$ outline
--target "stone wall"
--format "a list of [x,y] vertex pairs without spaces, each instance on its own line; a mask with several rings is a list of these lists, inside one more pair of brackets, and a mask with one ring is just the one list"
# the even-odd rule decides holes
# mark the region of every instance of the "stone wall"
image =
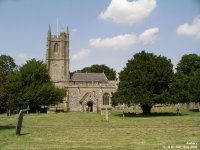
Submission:
[[68,92],[66,93],[68,94],[67,99],[67,104],[70,111],[87,111],[86,107],[88,102],[92,102],[93,104],[93,112],[96,112],[100,110],[103,106],[103,95],[106,93],[108,93],[110,98],[109,102],[110,102],[108,106],[111,107],[111,101],[112,93],[116,91],[117,87],[115,86],[117,85],[112,82],[112,84],[111,85],[108,81],[107,85],[106,83],[90,82],[70,82],[67,88]]

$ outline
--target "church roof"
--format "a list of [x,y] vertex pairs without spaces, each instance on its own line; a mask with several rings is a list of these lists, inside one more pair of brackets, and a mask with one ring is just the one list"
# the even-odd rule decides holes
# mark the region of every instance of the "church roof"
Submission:
[[107,82],[108,80],[104,73],[74,73],[71,78],[72,81],[90,81],[103,82]]

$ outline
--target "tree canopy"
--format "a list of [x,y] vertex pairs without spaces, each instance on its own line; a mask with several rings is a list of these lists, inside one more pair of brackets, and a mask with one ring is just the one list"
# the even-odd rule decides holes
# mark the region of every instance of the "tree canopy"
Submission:
[[14,71],[16,67],[16,65],[13,58],[9,56],[5,55],[0,55],[0,112],[3,109],[5,109],[7,99],[5,89],[5,82],[7,79],[8,74]]
[[170,101],[167,98],[169,87],[169,85],[172,79],[173,75],[173,66],[170,60],[165,57],[161,56],[154,55],[153,53],[148,53],[144,51],[142,51],[142,52],[135,54],[132,59],[128,61],[125,68],[120,72],[119,77],[120,80],[117,92],[113,95],[113,100],[112,98],[113,104],[115,104],[124,103],[130,105],[134,103],[139,103],[141,108],[142,108],[144,114],[146,114],[150,113],[151,108],[154,104],[159,103],[166,103]]
[[200,73],[199,75],[200,69],[200,56],[199,56],[196,54],[186,54],[188,55],[183,55],[176,68],[177,72],[175,73],[173,86],[175,90],[174,95],[173,93],[175,100],[176,98],[178,102],[187,102],[185,103],[194,102],[200,102],[200,97],[199,99],[200,91],[199,87]]
[[196,70],[200,68],[200,56],[199,56],[196,54],[185,54],[187,55],[183,55],[181,59],[177,65],[177,69],[176,67],[177,73],[182,74],[186,76],[188,76],[192,75],[192,73],[196,71]]
[[38,106],[44,106],[53,105],[63,101],[63,99],[65,95],[65,91],[57,88],[50,81],[48,73],[46,66],[42,61],[38,61],[34,59],[33,59],[31,60],[30,60],[17,71],[11,74],[9,74],[8,79],[7,79],[5,88],[8,95],[9,100],[17,107]]
[[109,67],[103,64],[101,65],[96,64],[89,67],[86,67],[82,69],[77,71],[77,72],[86,73],[105,73],[105,74],[109,81],[110,80],[115,80],[116,78],[116,72],[113,68],[109,68]]
[[5,55],[1,55],[0,58],[0,74],[5,76],[9,74],[11,72],[16,68],[16,65],[13,58],[9,56]]
[[189,85],[191,90],[192,98],[193,100],[191,101],[195,102],[199,102],[200,104],[200,68],[196,70],[191,77],[191,79]]

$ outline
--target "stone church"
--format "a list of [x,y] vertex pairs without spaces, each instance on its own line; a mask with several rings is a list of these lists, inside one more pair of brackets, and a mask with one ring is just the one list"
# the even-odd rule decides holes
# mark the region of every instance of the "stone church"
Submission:
[[62,109],[65,111],[79,111],[86,112],[84,111],[93,112],[99,112],[99,111],[112,108],[111,101],[112,93],[116,92],[117,86],[116,81],[109,81],[104,73],[70,73],[69,45],[69,34],[68,29],[66,32],[62,32],[58,35],[52,35],[50,25],[47,33],[46,56],[46,62],[49,73],[51,79],[57,87],[66,89],[66,96],[63,101],[63,103],[55,106]]

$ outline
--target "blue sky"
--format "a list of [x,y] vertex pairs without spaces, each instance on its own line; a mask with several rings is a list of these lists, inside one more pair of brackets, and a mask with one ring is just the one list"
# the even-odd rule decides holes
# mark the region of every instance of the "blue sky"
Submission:
[[117,70],[122,70],[128,59],[132,58],[134,54],[142,50],[154,53],[158,55],[163,55],[171,59],[175,66],[183,54],[196,53],[200,56],[200,0],[0,0],[0,54],[10,55],[15,59],[17,64],[24,64],[29,58],[45,59],[46,43],[46,36],[49,24],[51,24],[52,33],[57,34],[57,17],[58,19],[58,29],[61,31],[68,26],[70,30],[70,67],[72,71],[94,64],[105,64]]

